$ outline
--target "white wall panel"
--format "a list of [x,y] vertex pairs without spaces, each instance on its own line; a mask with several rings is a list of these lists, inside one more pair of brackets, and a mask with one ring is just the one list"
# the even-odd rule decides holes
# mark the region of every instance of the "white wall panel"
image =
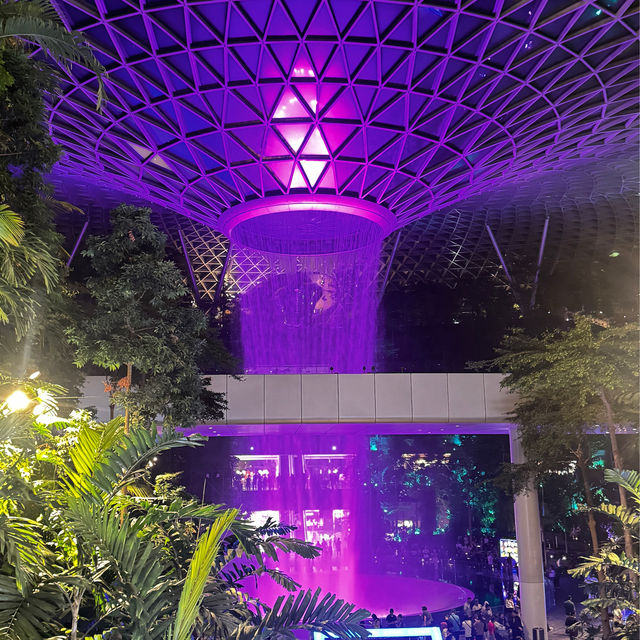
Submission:
[[468,421],[486,420],[485,400],[484,383],[483,374],[465,373],[458,374],[447,374],[448,384],[449,419],[453,421]]
[[302,406],[301,375],[267,375],[265,378],[265,422],[300,422]]
[[447,381],[447,374],[434,374],[424,373],[422,374],[411,374],[412,390],[412,419],[414,422],[447,421],[449,415]]
[[338,422],[338,376],[334,374],[309,374],[302,376],[302,421],[307,423],[322,422]]
[[344,422],[354,422],[375,421],[374,374],[338,374],[339,396],[339,421]]
[[227,397],[228,402],[227,423],[260,423],[264,422],[265,399],[264,394],[264,387],[265,383],[263,375],[247,375],[238,380],[231,377],[228,378]]
[[375,388],[376,420],[384,422],[410,422],[412,418],[411,398],[412,394],[410,374],[375,374]]

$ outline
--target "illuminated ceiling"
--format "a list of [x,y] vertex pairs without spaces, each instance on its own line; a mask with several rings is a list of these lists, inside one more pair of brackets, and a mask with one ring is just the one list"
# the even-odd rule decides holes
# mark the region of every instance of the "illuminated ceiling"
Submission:
[[[182,1],[178,0],[54,0],[54,4],[68,25],[83,32],[108,70],[108,101],[101,113],[95,110],[95,82],[87,71],[75,66],[65,75],[60,94],[53,99],[50,122],[54,137],[68,152],[57,170],[58,183],[102,184],[216,228],[218,216],[230,206],[247,200],[281,194],[316,192],[366,198],[387,207],[395,214],[399,227],[436,211],[454,211],[457,202],[490,202],[492,194],[549,172],[577,172],[585,161],[595,163],[634,157],[638,114],[637,4],[631,1],[597,0],[578,2],[563,0],[438,2],[311,0]],[[608,198],[614,179],[599,194]]]

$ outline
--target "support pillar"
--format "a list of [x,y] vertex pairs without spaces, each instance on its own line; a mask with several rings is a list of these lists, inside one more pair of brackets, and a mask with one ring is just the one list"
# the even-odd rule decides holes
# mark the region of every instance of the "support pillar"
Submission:
[[[547,628],[541,531],[539,507],[537,490],[532,485],[528,492],[519,494],[515,497],[514,507],[516,534],[518,546],[518,564],[520,585],[521,617],[525,632],[525,638],[532,639],[532,629],[539,627],[544,629],[546,637]],[[525,461],[523,450],[517,432],[515,425],[510,431],[510,440],[511,462],[516,463],[521,463]]]

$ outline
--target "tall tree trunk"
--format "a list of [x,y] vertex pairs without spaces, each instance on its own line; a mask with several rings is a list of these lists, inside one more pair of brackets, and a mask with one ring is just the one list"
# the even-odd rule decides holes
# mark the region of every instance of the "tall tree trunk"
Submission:
[[[576,460],[582,476],[586,503],[588,508],[588,527],[591,535],[592,551],[594,556],[598,554],[599,550],[599,543],[597,531],[597,525],[593,514],[594,502],[588,475],[588,460],[582,443],[580,443],[576,452]],[[603,608],[600,615],[602,627],[602,638],[606,640],[610,637],[611,633],[609,622],[609,617],[607,608]],[[604,583],[605,577],[602,571],[598,571],[597,576],[600,583]],[[600,588],[600,597],[604,597],[604,590],[602,586]]]
[[[600,396],[606,412],[608,429],[610,438],[613,458],[615,468],[619,470],[624,469],[624,464],[619,450],[616,431],[615,421],[611,404],[608,399],[605,390],[601,388]],[[625,553],[630,559],[634,555],[632,538],[630,529],[623,525],[623,529]],[[618,485],[620,504],[623,508],[627,509],[627,500],[626,491],[622,486]]]

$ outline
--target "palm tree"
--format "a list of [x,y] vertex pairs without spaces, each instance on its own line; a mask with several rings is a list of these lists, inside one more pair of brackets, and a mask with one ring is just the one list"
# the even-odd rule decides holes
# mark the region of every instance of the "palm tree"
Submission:
[[13,40],[18,40],[37,45],[49,57],[62,67],[66,67],[71,64],[79,64],[94,72],[99,83],[97,101],[99,107],[104,97],[103,77],[104,69],[85,42],[82,34],[67,30],[49,0],[4,0],[0,5],[0,46]]
[[[640,607],[638,603],[638,591],[640,587],[640,564],[637,556],[638,532],[640,525],[640,475],[637,471],[605,469],[605,480],[624,488],[631,499],[631,506],[626,506],[604,503],[592,510],[604,517],[611,519],[613,527],[618,529],[606,544],[602,545],[597,554],[584,558],[576,568],[568,570],[572,576],[585,579],[585,586],[591,597],[582,603],[585,607],[585,618],[587,634],[591,637],[600,635],[601,629],[593,624],[592,617],[604,609],[610,612],[616,609],[629,611],[626,625],[619,629],[613,629],[613,639],[618,640],[630,640],[638,637],[640,630]],[[630,557],[626,552],[622,530],[632,531],[634,553]]]

